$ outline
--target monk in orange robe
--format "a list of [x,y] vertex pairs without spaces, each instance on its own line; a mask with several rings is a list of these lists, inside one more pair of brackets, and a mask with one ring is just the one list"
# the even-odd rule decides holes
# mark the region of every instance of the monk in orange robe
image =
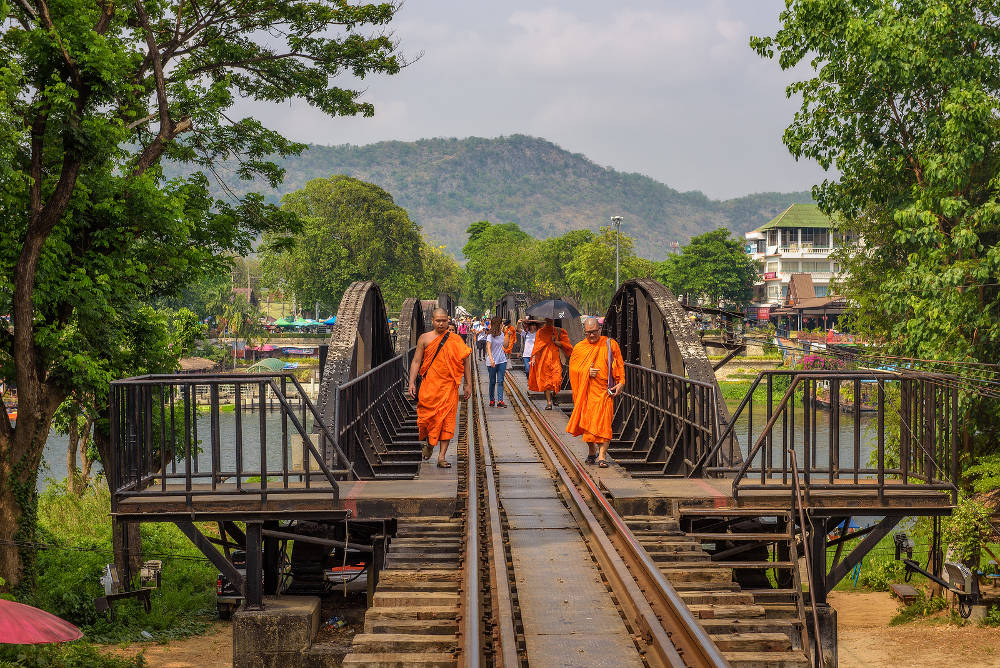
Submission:
[[[585,339],[574,346],[569,363],[569,373],[574,399],[574,407],[566,428],[567,432],[575,436],[581,436],[588,445],[589,453],[585,463],[592,464],[596,461],[602,469],[608,466],[606,459],[609,442],[612,436],[613,398],[621,393],[624,386],[624,362],[617,341],[600,335],[600,326],[595,318],[588,318],[584,323]],[[609,366],[612,380],[609,384]],[[611,361],[609,365],[609,342]]]
[[504,331],[504,336],[505,336],[503,348],[505,354],[509,357],[517,338],[517,330],[511,325],[509,319],[503,322],[505,326]]
[[562,383],[562,368],[559,351],[563,350],[568,357],[573,351],[568,334],[565,329],[555,327],[553,319],[547,318],[543,327],[536,332],[531,358],[528,386],[531,391],[544,392],[547,400],[546,410],[551,410],[554,396],[560,390]]
[[[454,434],[459,396],[459,386],[464,376],[464,399],[468,400],[472,393],[471,350],[458,334],[449,332],[450,321],[447,311],[435,308],[432,318],[434,329],[421,335],[418,340],[409,375],[409,396],[418,398],[417,411],[417,420],[420,439],[428,441],[423,448],[423,459],[427,460],[432,456],[434,445],[440,445],[437,466],[443,468],[450,468],[451,464],[445,459],[448,446]],[[416,382],[418,373],[422,379],[418,397]]]

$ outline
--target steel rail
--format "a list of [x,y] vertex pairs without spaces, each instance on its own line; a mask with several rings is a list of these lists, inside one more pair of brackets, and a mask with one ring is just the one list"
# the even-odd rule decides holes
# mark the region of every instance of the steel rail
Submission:
[[[540,450],[550,469],[556,472],[574,507],[574,513],[583,520],[579,526],[590,539],[591,547],[621,606],[647,643],[646,661],[651,665],[662,666],[722,667],[730,665],[679,596],[590,477],[522,392],[516,380],[510,378],[509,386],[528,419],[526,425],[536,435]],[[609,530],[599,521],[595,512],[603,518]]]
[[472,425],[472,398],[467,403],[465,426],[467,439],[467,503],[465,523],[464,570],[463,584],[462,639],[461,645],[462,665],[478,668],[482,656],[481,637],[481,628],[482,612],[480,602],[478,531],[479,527],[478,462]]
[[[491,589],[493,593],[493,620],[497,635],[494,645],[499,648],[494,653],[497,665],[506,666],[516,666],[520,665],[514,621],[514,607],[511,598],[511,588],[506,563],[506,556],[500,509],[499,497],[494,474],[494,466],[486,429],[484,400],[479,385],[479,365],[474,363],[474,396],[473,401],[477,407],[475,411],[479,437],[474,445],[482,447],[483,454],[484,488],[489,530]],[[470,441],[470,453],[473,448]]]

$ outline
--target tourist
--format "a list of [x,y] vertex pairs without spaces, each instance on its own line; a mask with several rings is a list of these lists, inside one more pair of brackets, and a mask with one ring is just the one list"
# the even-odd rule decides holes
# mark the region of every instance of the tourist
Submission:
[[532,353],[528,385],[530,390],[538,392],[544,392],[547,402],[545,410],[552,410],[553,402],[558,403],[558,394],[562,384],[562,366],[560,356],[560,348],[567,356],[572,353],[572,349],[567,332],[563,329],[555,326],[554,320],[546,317],[544,326],[536,332]]
[[476,346],[479,358],[480,359],[486,359],[486,341],[488,333],[489,321],[487,320],[480,323],[480,325],[476,335]]
[[[444,309],[435,308],[432,315],[434,329],[421,335],[418,340],[410,368],[409,383],[409,395],[417,400],[417,419],[419,438],[426,441],[422,453],[424,461],[430,459],[435,445],[440,445],[437,466],[450,469],[451,465],[446,459],[447,448],[454,435],[459,395],[459,386],[464,376],[464,398],[468,400],[472,392],[471,349],[449,331],[449,315]],[[418,375],[421,382],[417,385]]]
[[538,328],[538,324],[530,320],[523,319],[517,324],[521,330],[523,341],[522,357],[525,376],[528,377],[530,373],[531,357],[535,339],[535,334]]
[[601,335],[601,328],[595,318],[587,318],[584,323],[585,339],[574,346],[569,363],[569,375],[575,404],[565,431],[575,436],[582,436],[588,447],[588,455],[585,461],[589,464],[597,463],[601,468],[607,468],[607,449],[612,436],[613,398],[620,394],[624,386],[624,363],[617,341]]
[[[499,319],[495,318],[492,322],[490,330],[486,340],[487,360],[489,380],[489,406],[506,407],[504,400],[504,380],[507,363],[507,353],[505,345],[505,334]],[[493,400],[495,395],[498,401]]]

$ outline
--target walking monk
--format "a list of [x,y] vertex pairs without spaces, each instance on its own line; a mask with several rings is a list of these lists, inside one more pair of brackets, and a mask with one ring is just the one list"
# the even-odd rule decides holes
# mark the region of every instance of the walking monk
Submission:
[[575,436],[582,436],[588,447],[587,463],[592,465],[596,461],[601,468],[607,468],[607,449],[612,435],[613,397],[618,396],[624,387],[624,363],[617,341],[600,335],[600,327],[596,319],[588,318],[584,323],[584,331],[586,338],[574,347],[569,362],[569,373],[574,399],[574,407],[566,428],[567,432]]
[[[437,467],[450,468],[451,464],[445,459],[448,446],[454,435],[459,395],[459,385],[464,377],[464,399],[468,400],[472,393],[471,350],[457,334],[449,331],[450,318],[444,309],[437,308],[433,312],[432,319],[434,330],[424,333],[419,337],[410,370],[409,381],[409,395],[418,399],[417,418],[420,439],[428,441],[423,448],[423,459],[428,460],[433,452],[434,446],[440,443]],[[417,378],[419,374],[421,380],[418,397]]]
[[544,392],[547,400],[546,410],[551,410],[554,397],[561,387],[562,383],[562,369],[559,352],[561,347],[567,355],[571,354],[573,349],[570,343],[568,334],[564,329],[555,327],[553,319],[547,318],[543,327],[536,332],[532,353],[528,385],[530,390],[538,392]]

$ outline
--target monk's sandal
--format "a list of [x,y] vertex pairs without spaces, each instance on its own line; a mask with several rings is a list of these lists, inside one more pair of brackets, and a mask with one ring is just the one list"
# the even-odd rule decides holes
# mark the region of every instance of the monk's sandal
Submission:
[[591,465],[595,464],[597,460],[596,459],[596,455],[588,455],[585,460],[585,463]]

